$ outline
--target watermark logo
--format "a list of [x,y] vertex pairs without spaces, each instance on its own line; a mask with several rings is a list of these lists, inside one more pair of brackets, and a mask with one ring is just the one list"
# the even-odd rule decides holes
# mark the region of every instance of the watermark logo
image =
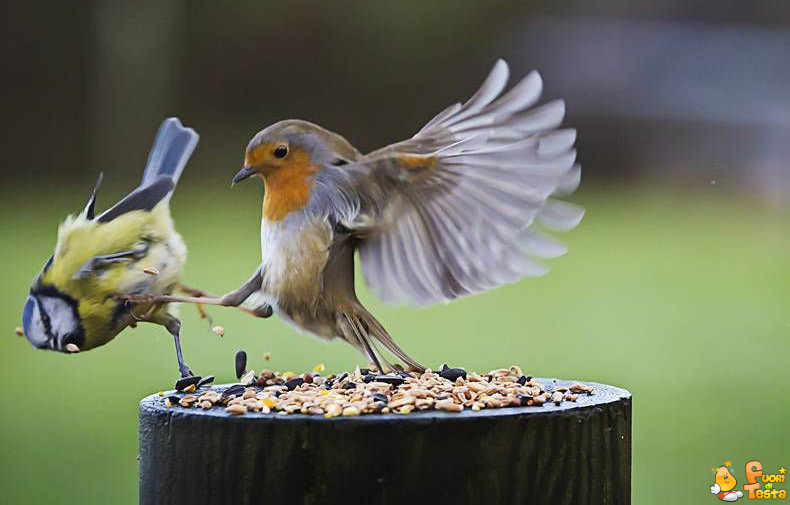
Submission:
[[767,473],[763,471],[763,466],[757,459],[745,463],[745,483],[741,483],[742,490],[738,488],[738,479],[734,476],[735,471],[731,461],[726,461],[724,465],[711,469],[714,474],[714,484],[710,486],[710,492],[717,496],[720,501],[733,502],[745,497],[747,499],[787,499],[787,490],[784,488],[786,469],[781,466],[776,473]]

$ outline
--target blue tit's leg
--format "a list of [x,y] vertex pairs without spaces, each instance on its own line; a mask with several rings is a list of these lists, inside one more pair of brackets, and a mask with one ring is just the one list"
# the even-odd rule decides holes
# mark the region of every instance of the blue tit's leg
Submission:
[[173,336],[176,350],[179,372],[182,378],[189,377],[194,375],[184,361],[182,351],[180,340],[180,336],[181,322],[175,317],[170,314],[161,312],[151,316],[148,321],[164,326],[171,335]]

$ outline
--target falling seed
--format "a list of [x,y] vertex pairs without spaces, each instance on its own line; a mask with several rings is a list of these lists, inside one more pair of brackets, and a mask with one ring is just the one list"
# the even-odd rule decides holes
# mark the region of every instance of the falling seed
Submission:
[[153,267],[148,267],[144,269],[143,268],[143,272],[150,275],[156,276],[160,274],[160,271],[157,269]]
[[269,361],[271,358],[271,353],[267,351],[263,353],[263,356],[264,360]]
[[80,351],[79,347],[75,344],[71,343],[67,343],[65,347],[65,351],[69,353],[79,353]]
[[213,332],[217,335],[221,337],[224,336],[225,332],[225,331],[224,327],[220,326],[214,326],[212,329]]
[[247,361],[247,353],[243,350],[239,350],[235,356],[235,370],[237,379],[240,379],[244,374],[246,369]]
[[24,336],[24,332],[22,328],[17,326],[15,329],[15,332],[17,336],[22,337]]

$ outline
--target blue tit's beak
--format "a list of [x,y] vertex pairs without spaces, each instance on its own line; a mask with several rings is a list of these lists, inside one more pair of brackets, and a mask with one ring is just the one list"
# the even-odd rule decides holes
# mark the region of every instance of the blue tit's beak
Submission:
[[244,180],[257,173],[256,167],[251,166],[245,166],[232,178],[232,186]]

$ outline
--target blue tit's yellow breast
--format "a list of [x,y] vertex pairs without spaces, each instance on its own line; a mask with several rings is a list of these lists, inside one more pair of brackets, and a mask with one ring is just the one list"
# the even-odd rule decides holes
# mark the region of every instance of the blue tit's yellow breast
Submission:
[[[87,330],[106,333],[116,329],[114,323],[118,304],[113,295],[120,294],[167,293],[172,291],[179,281],[186,259],[186,248],[171,219],[167,202],[162,202],[151,211],[135,211],[124,214],[111,221],[104,223],[88,220],[80,216],[68,218],[59,229],[58,240],[52,265],[42,276],[42,283],[53,285],[79,302],[79,311]],[[77,278],[75,274],[92,258],[136,249],[145,251],[143,255],[103,266],[91,274]]]

